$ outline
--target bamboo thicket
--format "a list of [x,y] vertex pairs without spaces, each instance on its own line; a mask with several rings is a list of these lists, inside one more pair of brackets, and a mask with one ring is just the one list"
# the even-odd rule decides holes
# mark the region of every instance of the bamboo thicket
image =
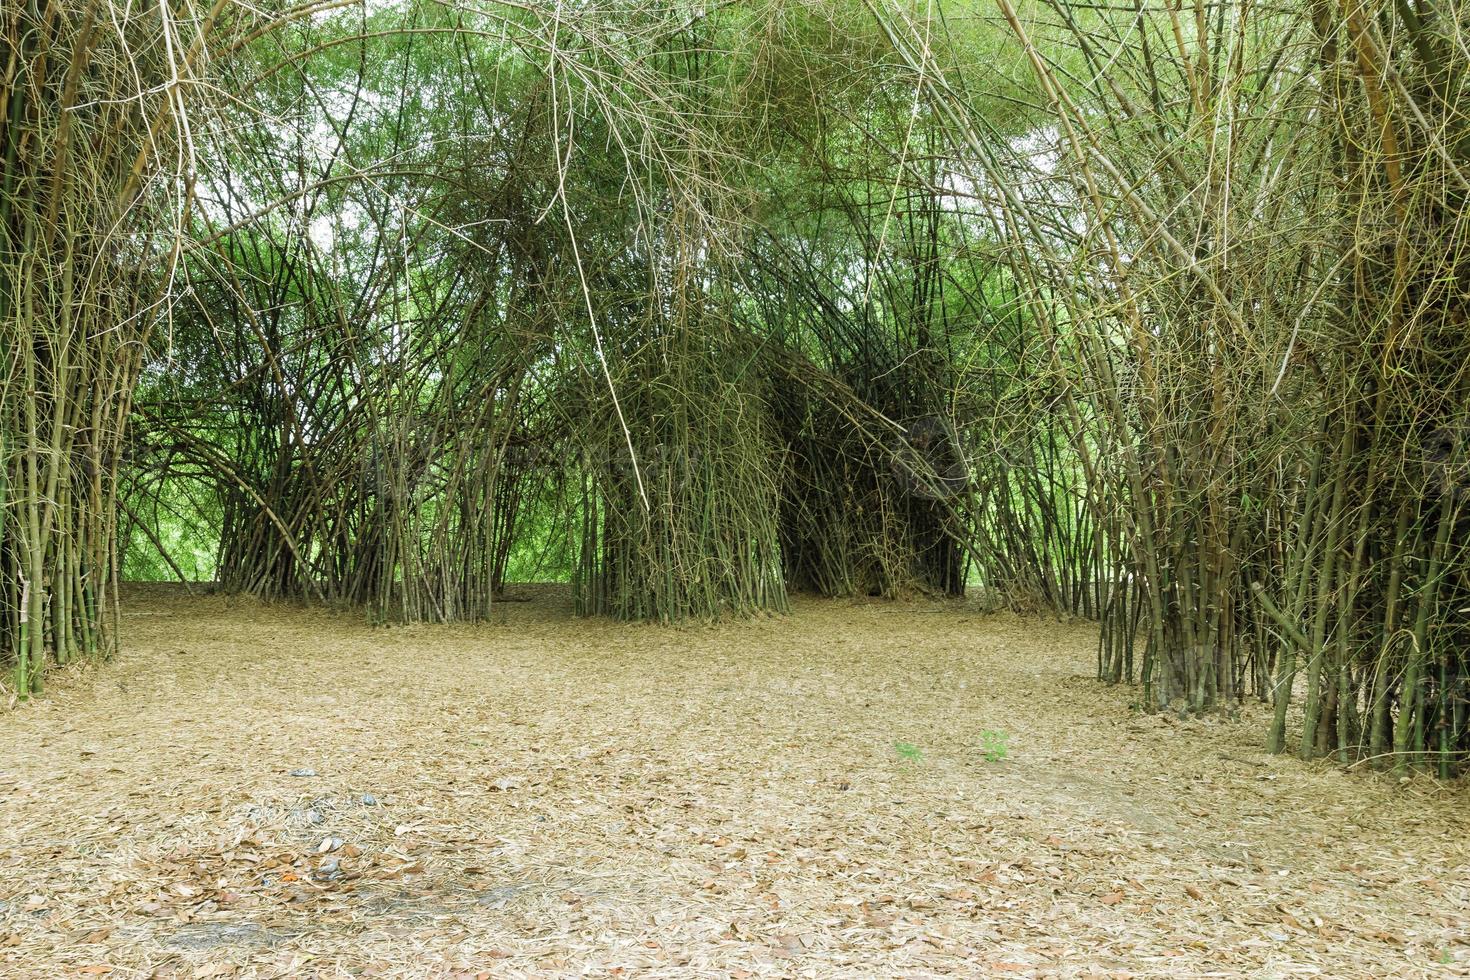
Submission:
[[[1470,749],[1470,555],[1466,555],[1466,121],[1459,102],[1469,58],[1462,11],[1444,3],[1075,5],[1053,0],[975,5],[753,1],[718,6],[387,3],[246,16],[239,5],[148,11],[36,1],[7,15],[3,186],[0,607],[20,690],[36,689],[45,664],[110,644],[105,611],[122,563],[185,578],[205,567],[224,590],[363,606],[380,620],[484,620],[515,569],[553,568],[571,580],[582,612],[664,621],[786,609],[788,594],[958,596],[1097,619],[1099,678],[1140,684],[1149,710],[1213,712],[1254,698],[1270,706],[1262,740],[1275,751],[1457,773]],[[212,99],[206,128],[192,125],[187,96]]]
[[1464,500],[1464,307],[1452,284],[1461,280],[1465,180],[1457,152],[1465,122],[1454,101],[1465,67],[1460,25],[1450,8],[1378,4],[1281,10],[1235,5],[1079,11],[1060,3],[1023,11],[1002,0],[997,10],[1021,50],[1051,125],[1035,138],[998,147],[983,138],[983,121],[916,49],[920,23],[895,14],[884,19],[893,45],[930,86],[1008,252],[1036,331],[1062,364],[1057,404],[1064,409],[1091,525],[1108,535],[1099,553],[1100,676],[1140,678],[1149,706],[1200,712],[1252,695],[1275,705],[1269,747],[1401,766],[1423,761],[1450,775],[1466,749],[1464,554],[1456,530]]
[[111,652],[116,641],[113,617],[117,568],[115,486],[131,396],[150,337],[166,328],[182,226],[189,221],[193,149],[189,131],[193,85],[206,68],[216,21],[225,4],[120,8],[61,0],[6,4],[0,26],[0,101],[5,121],[0,137],[0,371],[0,639],[13,668],[13,691],[22,698],[41,689],[48,666]]

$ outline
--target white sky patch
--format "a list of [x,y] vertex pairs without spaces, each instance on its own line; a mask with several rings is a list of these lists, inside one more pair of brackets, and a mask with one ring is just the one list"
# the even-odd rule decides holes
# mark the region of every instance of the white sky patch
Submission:
[[308,233],[314,245],[323,252],[332,252],[336,240],[335,223],[331,216],[321,216],[312,219],[308,229]]

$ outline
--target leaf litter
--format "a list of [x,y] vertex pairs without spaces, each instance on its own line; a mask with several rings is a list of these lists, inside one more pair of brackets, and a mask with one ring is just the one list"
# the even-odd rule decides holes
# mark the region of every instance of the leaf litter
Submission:
[[0,719],[0,976],[13,977],[944,976],[1090,977],[1470,975],[1470,801],[1466,787],[1349,773],[1262,754],[1253,717],[1188,721],[1131,714],[1133,691],[1092,681],[1093,627],[985,611],[973,603],[798,601],[790,617],[675,629],[573,619],[565,589],[526,586],[495,625],[372,629],[353,615],[135,586],[125,596],[125,653],[115,664],[65,678],[46,699]]

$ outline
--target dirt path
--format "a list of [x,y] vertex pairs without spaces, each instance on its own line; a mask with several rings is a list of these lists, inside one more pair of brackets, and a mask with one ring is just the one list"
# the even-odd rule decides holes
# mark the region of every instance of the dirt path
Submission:
[[[1312,768],[1259,753],[1259,720],[1183,725],[1129,715],[1130,692],[1091,681],[1092,629],[940,605],[801,601],[790,618],[679,631],[572,619],[563,596],[506,605],[507,624],[474,628],[369,629],[358,617],[154,592],[127,603],[125,657],[0,720],[0,976],[221,976],[930,976],[1386,976],[1470,975],[1470,793]],[[982,731],[1008,735],[1005,760],[987,761]]]

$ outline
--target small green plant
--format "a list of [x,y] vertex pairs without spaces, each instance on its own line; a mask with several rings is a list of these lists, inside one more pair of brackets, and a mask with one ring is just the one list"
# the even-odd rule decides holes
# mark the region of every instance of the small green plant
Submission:
[[987,762],[997,763],[1007,758],[1009,737],[1008,733],[1000,730],[985,730],[980,732],[981,747]]
[[908,762],[917,762],[922,760],[922,751],[916,746],[910,743],[899,741],[894,742],[894,749],[901,760]]

